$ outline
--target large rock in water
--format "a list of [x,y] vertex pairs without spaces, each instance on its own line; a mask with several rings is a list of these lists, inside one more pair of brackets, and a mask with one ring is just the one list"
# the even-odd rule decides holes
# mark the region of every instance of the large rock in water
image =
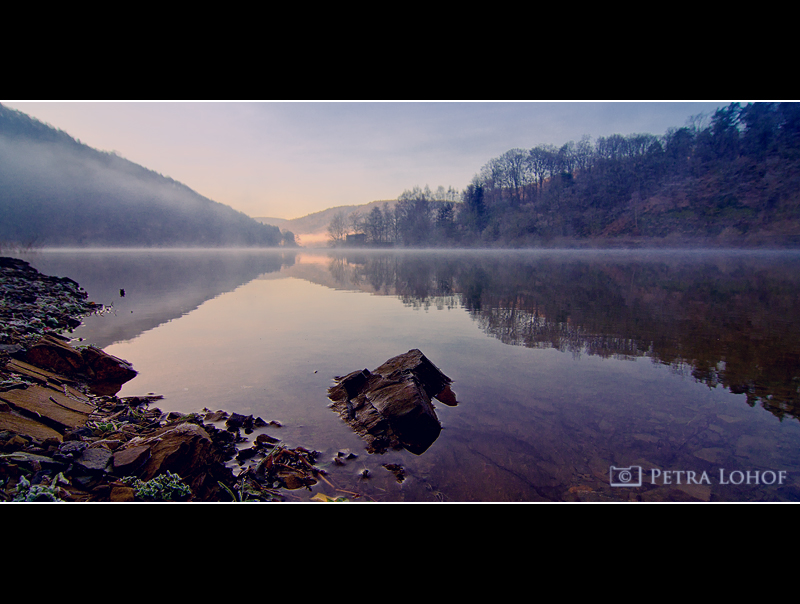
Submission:
[[440,434],[441,426],[431,401],[432,397],[448,405],[456,405],[455,397],[450,389],[451,379],[444,374],[418,349],[412,349],[406,353],[392,358],[371,372],[366,369],[353,372],[345,376],[335,378],[337,383],[329,389],[328,396],[333,402],[332,406],[356,433],[367,441],[369,451],[381,453],[391,448],[404,448],[418,455],[427,450]]

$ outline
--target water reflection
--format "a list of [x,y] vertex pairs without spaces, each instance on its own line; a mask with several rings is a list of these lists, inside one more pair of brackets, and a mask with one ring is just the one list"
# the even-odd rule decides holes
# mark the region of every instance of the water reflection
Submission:
[[296,254],[240,250],[159,250],[119,251],[98,249],[77,251],[54,250],[26,255],[24,259],[44,274],[70,277],[88,292],[93,301],[107,306],[106,314],[114,314],[114,321],[98,317],[87,317],[83,326],[75,330],[75,337],[89,336],[92,343],[103,349],[113,343],[130,339],[192,311],[208,300],[230,291],[264,274],[277,272],[294,263]]
[[[113,300],[118,314],[99,318],[98,338],[84,331],[91,342],[115,341],[106,351],[132,362],[141,375],[124,386],[121,395],[164,394],[163,409],[190,412],[205,407],[278,420],[284,426],[273,435],[291,446],[308,446],[324,452],[328,460],[345,448],[357,456],[343,466],[328,465],[330,484],[318,484],[328,494],[388,501],[682,500],[800,500],[800,423],[774,419],[798,416],[798,303],[800,254],[521,252],[517,253],[377,252],[246,252],[239,256],[155,260],[156,252],[137,259],[127,253],[99,262],[84,253],[59,259],[45,253],[31,262],[43,272],[76,278],[98,302]],[[366,454],[363,441],[330,408],[326,394],[334,376],[378,363],[417,347],[453,380],[461,405],[434,405],[443,431],[422,455],[392,450],[380,455]],[[713,484],[651,485],[629,491],[609,485],[610,467],[707,472]],[[736,471],[786,472],[786,484],[766,486],[721,484],[720,470],[727,476]],[[402,466],[405,478],[400,484],[387,467]]]
[[369,253],[330,254],[327,268],[338,286],[400,297],[407,305],[424,309],[464,307],[483,331],[506,344],[571,352],[574,356],[593,355],[609,358],[648,357],[711,386],[721,385],[736,393],[745,394],[749,406],[759,405],[779,418],[800,416],[800,319],[795,311],[800,302],[800,255],[788,252],[699,252],[505,253]]
[[330,252],[196,251],[186,252],[148,251],[117,253],[101,250],[76,254],[54,252],[35,254],[26,259],[42,272],[76,279],[90,294],[93,300],[108,305],[115,316],[114,322],[91,316],[75,335],[91,334],[92,343],[102,348],[134,337],[193,310],[206,301],[266,274],[293,275],[325,286],[399,297],[407,306],[421,310],[464,308],[484,332],[506,344],[619,359],[646,357],[713,387],[719,384],[745,397],[750,406],[760,405],[778,418],[800,416],[800,318],[795,309],[800,307],[800,254],[789,252],[516,252]]

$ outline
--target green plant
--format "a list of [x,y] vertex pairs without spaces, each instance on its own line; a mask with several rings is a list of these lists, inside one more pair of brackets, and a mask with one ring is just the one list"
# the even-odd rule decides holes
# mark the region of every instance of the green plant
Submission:
[[234,502],[240,502],[249,501],[249,492],[245,491],[243,483],[238,483],[234,486],[234,490],[233,490],[221,481],[218,481],[218,484],[227,492]]
[[101,434],[118,431],[120,428],[128,423],[127,421],[119,421],[109,420],[105,421],[99,420],[101,421],[91,421],[86,423],[86,426]]
[[325,502],[349,502],[348,498],[342,497],[338,497],[334,498],[329,496],[322,493],[318,493],[309,499],[312,501]]
[[189,499],[192,495],[190,487],[183,482],[182,478],[178,475],[167,471],[166,473],[155,477],[147,481],[143,481],[134,477],[124,477],[123,482],[130,484],[135,490],[135,498],[144,501],[184,501]]
[[234,502],[260,502],[281,501],[282,499],[276,491],[266,488],[263,489],[242,478],[232,488],[228,486],[221,481],[218,481],[219,486],[224,489]]
[[59,473],[53,480],[50,485],[45,485],[41,484],[33,485],[28,481],[26,477],[22,476],[16,486],[15,495],[13,501],[18,502],[60,502],[64,500],[59,497],[58,482],[64,479],[62,473]]

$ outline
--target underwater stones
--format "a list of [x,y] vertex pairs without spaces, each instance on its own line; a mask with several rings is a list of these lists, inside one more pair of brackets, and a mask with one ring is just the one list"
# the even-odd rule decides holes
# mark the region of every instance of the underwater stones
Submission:
[[439,436],[441,426],[431,401],[433,397],[449,405],[456,404],[455,396],[450,389],[451,379],[443,373],[418,349],[412,349],[385,362],[371,372],[366,369],[355,371],[345,376],[336,378],[336,384],[329,389],[328,396],[333,402],[333,408],[350,427],[367,441],[370,452],[383,452],[388,449],[402,447],[418,455],[424,452]]

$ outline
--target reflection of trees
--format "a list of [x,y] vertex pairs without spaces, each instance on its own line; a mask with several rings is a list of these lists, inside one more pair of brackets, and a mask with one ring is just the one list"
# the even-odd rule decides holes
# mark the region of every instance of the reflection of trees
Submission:
[[711,386],[720,385],[747,396],[749,405],[759,404],[777,416],[800,417],[800,321],[794,309],[800,308],[800,257],[794,255],[720,254],[699,259],[686,254],[662,254],[648,259],[622,254],[598,254],[591,258],[574,255],[417,253],[403,254],[384,253],[337,259],[335,278],[348,287],[366,287],[376,293],[399,296],[408,305],[425,308],[463,306],[485,332],[507,344],[616,358],[647,357],[682,371],[689,370],[695,379]]
[[560,322],[548,321],[544,315],[522,308],[489,308],[477,315],[476,319],[483,330],[499,339],[505,344],[520,345],[532,348],[552,348],[578,356],[582,353],[607,357],[628,358],[647,354],[648,350],[642,350],[638,342],[632,339],[613,335],[594,334],[568,321]]
[[796,262],[773,262],[740,256],[720,256],[713,262],[700,262],[683,257],[649,262],[621,261],[510,263],[507,268],[496,266],[487,273],[507,291],[500,295],[492,282],[486,289],[476,318],[483,329],[506,343],[534,347],[550,347],[580,353],[619,357],[644,356],[677,368],[689,368],[694,378],[713,387],[719,383],[734,392],[746,394],[749,405],[760,404],[778,417],[800,417],[800,325],[794,311],[800,301],[800,280]]

